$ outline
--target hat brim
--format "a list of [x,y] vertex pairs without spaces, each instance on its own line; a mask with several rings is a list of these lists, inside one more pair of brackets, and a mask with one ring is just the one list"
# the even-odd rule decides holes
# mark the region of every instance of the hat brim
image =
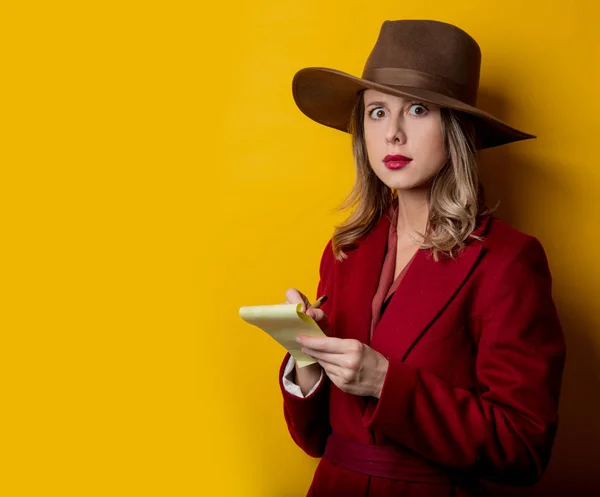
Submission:
[[353,107],[361,90],[372,89],[396,96],[418,99],[424,102],[456,110],[472,116],[479,137],[480,149],[489,148],[513,142],[535,138],[536,136],[516,129],[487,113],[456,99],[431,91],[414,87],[384,85],[356,77],[334,69],[315,67],[300,69],[293,78],[292,91],[295,102],[301,111],[309,118],[323,125],[347,132]]

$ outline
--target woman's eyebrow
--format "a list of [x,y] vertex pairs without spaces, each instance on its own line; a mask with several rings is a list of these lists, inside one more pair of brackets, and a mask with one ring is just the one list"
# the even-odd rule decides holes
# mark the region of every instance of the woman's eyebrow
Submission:
[[[382,101],[374,101],[366,104],[365,106],[368,107],[373,105],[385,107],[389,105],[386,102]],[[403,101],[402,106],[403,106],[407,105],[409,102],[408,100],[404,102]]]

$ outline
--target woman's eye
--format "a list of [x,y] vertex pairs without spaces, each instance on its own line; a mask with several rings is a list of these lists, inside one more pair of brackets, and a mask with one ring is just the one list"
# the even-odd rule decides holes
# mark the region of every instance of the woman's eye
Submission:
[[420,116],[425,115],[428,111],[428,110],[424,105],[420,104],[412,104],[410,108],[411,115],[412,114],[416,116]]
[[374,119],[381,119],[381,118],[385,117],[386,113],[385,109],[381,108],[382,107],[378,107],[370,111],[370,117]]

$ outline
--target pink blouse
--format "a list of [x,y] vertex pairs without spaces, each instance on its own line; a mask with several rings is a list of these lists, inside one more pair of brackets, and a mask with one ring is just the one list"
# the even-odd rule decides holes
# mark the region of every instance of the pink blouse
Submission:
[[370,332],[370,337],[372,338],[374,330],[381,317],[383,305],[394,293],[400,284],[414,257],[409,261],[395,280],[394,279],[395,268],[397,249],[397,228],[398,208],[396,204],[391,213],[391,221],[388,234],[387,249],[383,264],[378,287],[372,302],[372,316]]

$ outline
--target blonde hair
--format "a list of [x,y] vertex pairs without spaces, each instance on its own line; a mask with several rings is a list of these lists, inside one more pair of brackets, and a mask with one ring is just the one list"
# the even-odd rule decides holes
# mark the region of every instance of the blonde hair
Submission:
[[[435,260],[439,260],[440,255],[452,257],[462,248],[469,237],[477,238],[472,235],[479,216],[491,212],[485,205],[478,174],[476,133],[472,122],[462,115],[448,108],[440,108],[442,127],[447,153],[447,161],[433,179],[429,192],[429,219],[425,233],[419,234],[422,238],[420,248],[431,249]],[[332,246],[335,257],[340,261],[347,256],[343,251],[368,234],[381,217],[389,212],[397,194],[377,177],[369,163],[364,132],[364,104],[361,91],[352,112],[349,129],[351,135],[356,174],[354,187],[338,210],[353,209],[348,218],[335,228],[332,240]]]

